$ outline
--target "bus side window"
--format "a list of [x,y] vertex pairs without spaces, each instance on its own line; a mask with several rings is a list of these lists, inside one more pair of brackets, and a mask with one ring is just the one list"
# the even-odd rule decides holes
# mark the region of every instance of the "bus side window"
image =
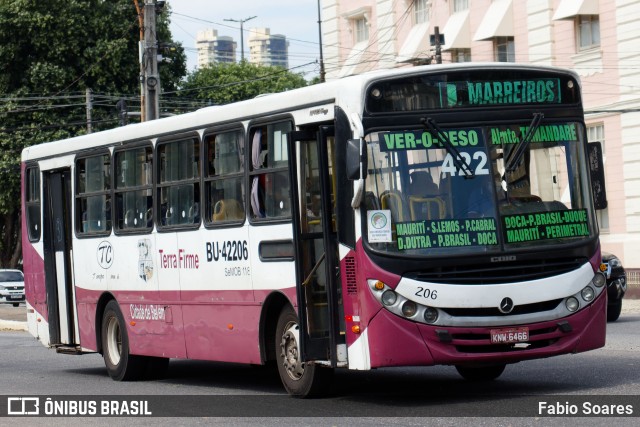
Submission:
[[205,170],[205,225],[213,225],[244,222],[245,216],[244,208],[243,151],[243,133],[240,129],[205,135],[204,140],[207,163]]
[[93,234],[102,235],[109,234],[111,230],[111,198],[110,194],[111,180],[110,170],[111,158],[109,153],[76,159],[76,210],[77,214],[76,225],[76,231],[80,234]]
[[171,141],[159,143],[157,149],[159,162],[158,187],[160,226],[193,226],[200,223],[200,191],[199,187],[200,167],[200,140],[194,136]]
[[251,135],[251,159],[250,184],[251,217],[253,220],[291,218],[291,199],[288,166],[288,158],[287,133],[292,130],[292,123],[287,121],[270,124],[253,129]]
[[153,226],[152,203],[152,147],[149,145],[115,152],[115,197],[116,207],[114,220],[116,231],[148,231]]

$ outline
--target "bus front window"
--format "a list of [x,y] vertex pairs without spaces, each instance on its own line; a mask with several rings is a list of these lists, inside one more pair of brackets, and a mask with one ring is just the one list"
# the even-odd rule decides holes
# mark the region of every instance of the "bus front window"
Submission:
[[454,253],[496,252],[524,246],[544,245],[593,236],[594,227],[587,211],[589,193],[582,145],[578,143],[581,134],[577,123],[541,126],[524,147],[520,145],[523,125],[461,128],[444,130],[453,150],[427,130],[382,131],[370,133],[366,138],[368,155],[368,173],[364,200],[366,215],[365,238],[374,250],[409,255],[440,255]]

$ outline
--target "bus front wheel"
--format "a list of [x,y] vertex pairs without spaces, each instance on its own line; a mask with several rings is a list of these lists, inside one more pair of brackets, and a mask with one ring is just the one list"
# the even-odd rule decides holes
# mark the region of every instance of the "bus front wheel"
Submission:
[[144,356],[134,356],[129,353],[129,342],[124,318],[116,301],[112,300],[107,304],[103,314],[101,330],[102,334],[102,347],[104,360],[109,376],[116,381],[127,381],[139,379],[145,371],[146,365]]
[[303,362],[300,350],[300,329],[297,315],[291,306],[285,306],[281,312],[277,324],[275,341],[278,372],[284,387],[291,396],[298,397],[307,397],[316,396],[324,393],[332,377],[333,369],[324,368],[312,363]]
[[502,374],[506,367],[506,364],[498,364],[500,365],[480,366],[471,366],[455,365],[456,369],[461,376],[465,379],[471,381],[489,381],[493,380],[497,378]]

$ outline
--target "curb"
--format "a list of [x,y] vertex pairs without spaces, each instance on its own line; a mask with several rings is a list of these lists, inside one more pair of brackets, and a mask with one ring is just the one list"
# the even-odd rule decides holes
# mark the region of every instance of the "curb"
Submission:
[[15,331],[28,331],[27,324],[27,322],[22,321],[0,320],[0,331],[8,331],[6,330]]

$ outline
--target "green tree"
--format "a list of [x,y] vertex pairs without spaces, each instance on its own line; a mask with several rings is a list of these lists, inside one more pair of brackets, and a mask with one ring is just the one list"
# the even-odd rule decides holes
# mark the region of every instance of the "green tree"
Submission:
[[181,96],[208,101],[212,104],[224,104],[249,99],[262,94],[280,92],[306,86],[307,82],[301,75],[290,72],[283,68],[258,65],[244,61],[239,63],[220,63],[199,69],[188,75],[179,92]]
[[[92,121],[94,131],[110,128],[119,125],[115,103],[121,97],[128,99],[130,107],[139,101],[139,76],[140,72],[138,46],[140,33],[138,17],[133,0],[0,0],[0,115],[0,244],[0,267],[13,267],[17,266],[21,257],[20,206],[20,155],[23,148],[44,142],[86,133],[85,89],[90,88],[94,94]],[[161,83],[166,90],[175,90],[186,72],[186,57],[180,45],[167,54],[172,58],[169,66],[160,66]],[[168,14],[162,13],[158,18],[157,33],[162,42],[171,43]]]

